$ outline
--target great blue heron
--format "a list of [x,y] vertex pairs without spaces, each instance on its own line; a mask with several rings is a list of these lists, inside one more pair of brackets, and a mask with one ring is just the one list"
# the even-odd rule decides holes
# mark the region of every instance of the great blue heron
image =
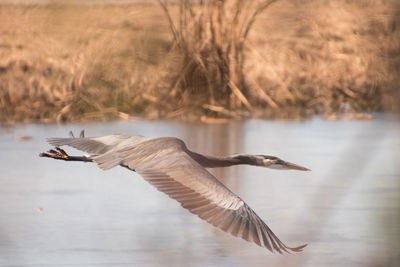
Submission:
[[[274,156],[239,154],[223,157],[206,156],[190,151],[182,140],[173,137],[147,138],[137,135],[110,135],[101,137],[85,138],[82,130],[80,137],[75,139],[71,132],[71,138],[48,138],[48,142],[56,148],[45,153],[40,153],[40,157],[49,157],[55,159],[70,161],[95,162],[101,169],[106,170],[120,165],[136,172],[155,187],[180,203],[182,207],[197,215],[202,219],[222,230],[266,248],[273,252],[301,251],[306,245],[292,248],[285,245],[278,238],[262,220],[246,203],[212,175],[205,168],[223,167],[242,164],[281,169],[290,169],[308,171],[308,169],[295,164],[284,161]],[[58,147],[67,145],[91,154],[90,156],[69,156],[64,150]]]

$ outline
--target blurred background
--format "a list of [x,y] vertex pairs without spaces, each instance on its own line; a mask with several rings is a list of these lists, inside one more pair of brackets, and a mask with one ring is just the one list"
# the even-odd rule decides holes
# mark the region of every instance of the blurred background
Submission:
[[106,1],[11,1],[2,0],[0,8],[0,122],[4,124],[23,121],[35,121],[50,122],[106,120],[136,116],[152,119],[166,118],[192,121],[207,117],[240,118],[247,117],[303,119],[318,114],[334,118],[337,112],[398,111],[399,96],[400,42],[399,2],[394,0],[370,1],[234,1]]
[[[211,0],[207,1],[67,1],[0,0],[0,266],[166,266],[398,266],[400,262],[400,126],[399,116],[400,90],[400,3],[394,0],[280,1]],[[139,134],[149,137],[175,136],[184,140],[190,149],[204,154],[217,155],[241,153],[274,155],[309,168],[312,172],[276,171],[246,166],[211,170],[213,174],[248,203],[270,227],[280,239],[290,246],[309,244],[302,253],[281,256],[224,233],[207,224],[149,185],[134,173],[118,167],[105,172],[89,164],[61,162],[37,157],[39,153],[51,148],[44,139],[48,137],[66,137],[71,129],[76,135],[84,128],[88,137],[118,133]],[[78,150],[66,149],[72,155],[82,155]]]

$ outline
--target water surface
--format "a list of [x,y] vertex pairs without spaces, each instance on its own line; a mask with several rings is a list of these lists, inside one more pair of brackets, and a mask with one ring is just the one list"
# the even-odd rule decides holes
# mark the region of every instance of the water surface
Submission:
[[[39,125],[31,124],[0,128],[0,266],[222,266],[395,266],[399,264],[400,208],[400,123],[391,116],[378,115],[377,119],[369,121],[327,121],[319,119],[303,122],[262,121],[256,120],[241,122],[234,121],[224,124],[192,124],[168,122],[122,121],[107,123],[52,125]],[[265,249],[224,233],[181,208],[179,204],[158,191],[136,174],[123,168],[102,171],[90,163],[56,161],[38,157],[38,153],[50,149],[45,141],[45,137],[65,137],[70,129],[77,133],[84,128],[87,136],[98,136],[115,133],[139,134],[150,137],[175,136],[184,140],[190,149],[203,153],[217,155],[237,153],[270,154],[310,168],[313,172],[280,171],[244,166],[213,170],[214,174],[233,191],[243,198],[288,246],[308,244],[303,252],[286,255],[273,254]],[[31,140],[17,141],[16,137],[23,135],[33,136]],[[73,149],[66,149],[71,154],[81,154]]]

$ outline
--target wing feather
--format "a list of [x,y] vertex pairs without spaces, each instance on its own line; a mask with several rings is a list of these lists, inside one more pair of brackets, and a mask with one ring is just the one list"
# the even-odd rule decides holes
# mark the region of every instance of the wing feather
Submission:
[[79,150],[93,154],[103,154],[117,147],[122,143],[129,143],[129,145],[133,145],[148,139],[144,137],[139,135],[109,135],[107,136],[91,138],[48,138],[47,141],[52,145],[57,147],[61,146],[66,145],[73,147]]
[[[273,233],[270,229],[256,214],[251,208],[238,197],[231,192],[226,188],[232,197],[230,201],[234,203],[227,203],[227,200],[213,198],[209,195],[219,195],[219,192],[215,192],[204,195],[198,192],[196,187],[196,183],[191,183],[192,187],[188,187],[176,180],[180,178],[170,176],[168,169],[163,169],[159,167],[157,171],[151,170],[142,170],[136,167],[136,171],[146,180],[152,184],[160,191],[164,192],[170,197],[180,202],[182,207],[218,228],[233,235],[244,239],[266,248],[273,252],[276,251],[280,253],[291,250],[294,251],[299,251],[304,247],[290,248],[283,244]],[[172,185],[167,189],[156,182],[163,175],[165,180]],[[198,179],[195,172],[185,179]],[[181,165],[181,169],[186,168],[185,165]],[[152,178],[157,177],[156,181]],[[176,171],[172,172],[177,175]]]

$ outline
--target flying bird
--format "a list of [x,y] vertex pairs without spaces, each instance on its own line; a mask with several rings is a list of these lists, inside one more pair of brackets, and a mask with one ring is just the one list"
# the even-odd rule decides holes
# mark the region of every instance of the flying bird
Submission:
[[[218,228],[233,235],[254,243],[273,252],[280,252],[301,251],[307,244],[296,247],[288,247],[277,237],[260,217],[238,196],[231,191],[205,168],[224,167],[243,164],[258,166],[276,169],[288,169],[304,171],[308,171],[309,169],[283,160],[275,156],[261,155],[237,154],[223,157],[207,156],[189,150],[181,139],[172,137],[148,138],[138,135],[124,135],[120,134],[97,137],[85,138],[83,130],[79,138],[75,138],[70,131],[70,138],[47,138],[48,142],[56,148],[38,156],[68,161],[95,162],[99,168],[106,170],[120,165],[138,173],[147,181],[158,189],[179,202],[182,207]],[[69,156],[60,146],[66,145],[91,154],[88,156]]]

